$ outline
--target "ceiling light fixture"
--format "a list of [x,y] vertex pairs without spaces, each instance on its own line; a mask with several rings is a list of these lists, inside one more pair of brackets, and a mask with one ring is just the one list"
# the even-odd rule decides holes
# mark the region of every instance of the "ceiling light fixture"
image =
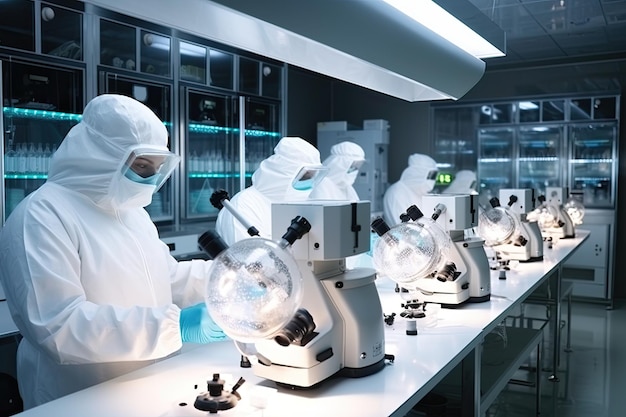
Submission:
[[[470,53],[425,25],[416,21],[385,1],[377,0],[354,1],[336,0],[273,0],[269,2],[254,0],[187,0],[183,8],[175,2],[159,2],[159,7],[145,7],[144,3],[125,0],[85,0],[103,8],[171,27],[193,35],[350,83],[410,102],[461,98],[481,79],[485,69],[485,62],[478,57],[487,56],[482,52]],[[478,23],[487,28],[477,33],[488,32],[490,43],[494,38],[500,50],[504,49],[504,32],[467,0],[411,0],[420,4],[435,3],[443,7],[428,7],[441,12],[448,10],[460,21]],[[440,23],[436,26],[449,26],[449,23]]]
[[503,57],[505,53],[492,44],[469,27],[432,0],[382,0],[413,19],[417,22],[426,27],[467,52],[478,58]]

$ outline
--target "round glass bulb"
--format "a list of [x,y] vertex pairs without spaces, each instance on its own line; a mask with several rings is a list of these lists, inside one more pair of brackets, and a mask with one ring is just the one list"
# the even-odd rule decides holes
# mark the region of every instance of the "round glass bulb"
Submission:
[[406,288],[411,288],[416,280],[424,277],[438,270],[446,255],[446,242],[439,242],[426,226],[418,223],[407,222],[396,225],[377,240],[373,252],[373,260],[375,268],[380,274],[389,278]]
[[272,338],[292,319],[302,300],[302,278],[297,264],[291,253],[279,246],[276,242],[261,238],[251,238],[236,242],[217,256],[212,263],[206,287],[206,302],[210,315],[229,337],[240,342],[251,343],[260,339]]
[[504,244],[509,242],[519,230],[516,220],[516,217],[507,210],[502,207],[494,207],[489,209],[485,210],[480,213],[478,227],[478,234],[485,240],[485,244],[489,246]]

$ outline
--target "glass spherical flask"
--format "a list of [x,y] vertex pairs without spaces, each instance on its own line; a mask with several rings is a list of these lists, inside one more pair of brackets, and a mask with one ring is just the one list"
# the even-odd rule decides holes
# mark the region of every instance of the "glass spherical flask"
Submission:
[[574,198],[570,198],[564,205],[565,210],[570,217],[574,225],[579,225],[583,223],[583,219],[585,214],[585,210],[584,206],[578,199]]
[[558,211],[555,207],[550,205],[546,205],[539,209],[539,214],[537,220],[539,225],[542,230],[559,227],[559,215]]
[[478,234],[485,240],[485,244],[489,246],[499,245],[507,243],[514,239],[521,227],[516,216],[506,209],[502,207],[494,207],[480,212],[478,226]]
[[251,238],[237,242],[221,253],[213,261],[207,281],[205,297],[208,310],[213,319],[229,337],[237,341],[249,343],[274,337],[292,318],[300,306],[302,298],[302,278],[296,262],[291,253],[272,240],[260,238]]
[[405,288],[411,288],[417,279],[423,278],[436,271],[444,262],[447,255],[447,241],[441,242],[423,224],[409,222],[398,224],[390,229],[378,239],[373,251],[373,260],[375,268],[382,276],[386,276]]

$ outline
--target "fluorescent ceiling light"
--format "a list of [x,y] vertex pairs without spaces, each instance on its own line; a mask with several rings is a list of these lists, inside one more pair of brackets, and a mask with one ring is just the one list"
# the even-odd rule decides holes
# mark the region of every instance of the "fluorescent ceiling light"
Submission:
[[417,22],[431,30],[472,55],[479,58],[502,57],[506,54],[497,48],[466,25],[437,4],[430,0],[382,0],[413,19]]
[[[149,8],[146,2],[134,2],[126,0],[84,0],[103,8],[167,26],[193,35],[350,83],[391,96],[412,102],[451,99],[457,99],[465,95],[484,76],[485,62],[452,43],[384,1],[378,0],[186,0],[184,8],[177,2],[161,0]],[[449,0],[445,8],[464,21],[486,18],[478,9],[466,0]],[[495,38],[504,39],[504,32],[496,27]],[[445,0],[435,0],[441,4]]]
[[533,110],[538,109],[538,105],[536,103],[529,101],[522,101],[520,102],[519,103],[519,109],[522,110]]

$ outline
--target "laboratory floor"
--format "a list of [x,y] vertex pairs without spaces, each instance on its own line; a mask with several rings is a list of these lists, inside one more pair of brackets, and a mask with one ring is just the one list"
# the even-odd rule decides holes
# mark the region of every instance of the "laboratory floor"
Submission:
[[[571,352],[566,352],[566,330],[565,321],[561,321],[563,345],[560,367],[560,381],[556,383],[547,380],[548,373],[542,380],[541,417],[621,417],[626,415],[626,300],[619,300],[614,303],[614,309],[607,309],[604,305],[574,302],[572,306],[571,333]],[[534,399],[532,388],[509,384],[507,388],[502,392],[486,413],[486,417],[522,417],[535,415]],[[545,340],[546,346],[550,345],[549,332],[546,332]]]

